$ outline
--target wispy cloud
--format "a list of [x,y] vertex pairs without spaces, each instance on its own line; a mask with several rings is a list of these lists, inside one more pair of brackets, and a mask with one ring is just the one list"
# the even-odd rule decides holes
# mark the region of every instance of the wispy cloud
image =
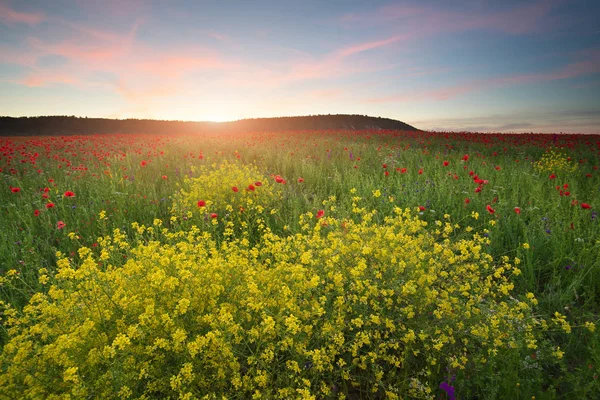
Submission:
[[459,11],[422,4],[394,4],[386,5],[365,13],[344,14],[338,20],[341,24],[349,28],[358,27],[362,29],[366,26],[372,27],[386,25],[392,27],[398,32],[409,32],[412,38],[427,36],[434,34],[471,31],[479,29],[506,33],[516,35],[548,31],[556,28],[561,21],[552,17],[551,12],[565,0],[539,0],[531,3],[522,3],[507,9],[495,11],[465,8]]
[[6,4],[0,1],[0,22],[7,24],[24,23],[32,26],[38,24],[46,19],[46,17],[43,13],[35,12],[23,12],[17,11],[13,9]]
[[600,133],[600,109],[592,109],[580,110],[560,110],[489,115],[485,116],[458,118],[449,118],[418,120],[412,120],[408,122],[422,129],[436,131],[448,131],[497,132],[533,132],[542,133],[546,132],[595,133]]
[[520,74],[467,81],[456,85],[443,87],[437,89],[420,91],[413,91],[409,93],[387,96],[374,97],[364,100],[365,103],[399,103],[411,101],[420,101],[427,100],[444,101],[469,93],[484,90],[516,85],[524,85],[542,82],[568,79],[600,73],[600,57],[595,56],[587,60],[571,63],[552,71],[539,73],[524,74]]

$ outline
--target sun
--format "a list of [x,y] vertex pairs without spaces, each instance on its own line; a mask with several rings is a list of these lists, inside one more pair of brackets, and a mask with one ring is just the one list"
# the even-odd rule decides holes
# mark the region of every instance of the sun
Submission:
[[214,122],[221,122],[232,121],[236,119],[223,114],[209,114],[211,115],[204,116],[202,119],[203,121]]

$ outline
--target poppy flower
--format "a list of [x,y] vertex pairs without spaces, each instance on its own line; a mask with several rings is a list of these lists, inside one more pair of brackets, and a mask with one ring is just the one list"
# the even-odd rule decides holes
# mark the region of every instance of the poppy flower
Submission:
[[495,169],[499,171],[501,170],[501,167],[499,166],[495,166]]
[[549,179],[552,179],[550,180],[555,179],[556,179],[556,175],[555,174],[551,174],[549,177]]
[[21,189],[17,187],[10,187],[12,193],[17,193],[21,191]]
[[65,227],[67,225],[62,221],[58,221],[57,224],[57,229],[61,229]]
[[521,213],[521,209],[518,207],[516,207],[515,206],[514,211],[516,214],[520,214]]
[[55,204],[53,203],[48,203],[47,205],[46,203],[46,208],[49,209],[55,207]]
[[448,161],[444,161],[443,164],[444,168],[445,167],[449,165],[449,162]]
[[301,176],[299,179],[298,177],[298,183],[300,183],[304,182],[304,180]]
[[45,199],[49,198],[49,195],[45,193],[43,195],[42,193],[42,198]]
[[421,212],[426,210],[426,207],[425,207],[421,205],[420,207],[419,205],[419,209]]
[[215,213],[211,213],[210,216],[212,219],[215,219],[219,216]]
[[423,174],[423,169],[419,169],[418,173],[419,175]]
[[482,189],[481,186],[479,186],[475,189],[475,193],[477,193],[481,192]]
[[260,187],[262,184],[262,182],[258,181],[253,184],[257,187]]
[[469,204],[471,200],[468,198],[467,197],[464,201],[465,204]]
[[486,206],[487,211],[491,214],[494,214],[495,212],[495,210],[489,205]]
[[206,206],[206,202],[204,200],[200,200],[197,202],[197,206],[200,207],[204,207]]
[[324,216],[325,213],[324,210],[318,210],[317,215],[316,213],[316,218],[319,219]]
[[581,203],[581,208],[586,209],[590,209],[592,208],[591,205],[590,205],[587,203]]
[[383,163],[385,164],[382,165],[385,170],[387,168],[387,164]]
[[403,168],[400,170],[401,174],[403,174],[407,172],[407,168]]
[[168,178],[166,175],[162,175],[162,179],[165,180],[169,179]]
[[147,165],[147,161],[144,160],[140,162],[141,167],[145,167]]
[[230,189],[232,189],[232,191],[237,193],[239,190],[236,186],[234,186]]
[[386,170],[384,173],[386,177],[389,176],[389,172]]
[[36,217],[40,215],[40,211],[36,209],[34,212],[34,216],[36,216]]
[[66,191],[64,194],[65,197],[74,197],[75,195],[75,193],[71,191]]
[[280,175],[276,175],[275,177],[275,181],[278,183],[284,183],[285,181]]
[[465,154],[462,158],[463,161],[468,161],[469,157],[469,155]]
[[247,187],[248,192],[249,191],[253,191],[255,190],[255,186],[251,184]]

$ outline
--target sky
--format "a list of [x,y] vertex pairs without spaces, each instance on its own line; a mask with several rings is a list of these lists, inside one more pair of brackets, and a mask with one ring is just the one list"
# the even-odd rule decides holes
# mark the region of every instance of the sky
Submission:
[[357,114],[394,118],[426,130],[501,132],[563,132],[600,133],[600,1],[596,0],[436,0],[423,1],[285,0],[192,0],[182,1],[102,0],[0,0],[0,116],[69,115],[114,118],[144,118],[174,120],[221,121],[247,118],[325,114]]

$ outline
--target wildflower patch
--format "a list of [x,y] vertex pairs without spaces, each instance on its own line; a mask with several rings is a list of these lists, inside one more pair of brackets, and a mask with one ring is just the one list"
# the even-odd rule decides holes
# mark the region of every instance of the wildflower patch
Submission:
[[[410,211],[398,208],[379,225],[370,218],[355,221],[324,216],[319,219],[303,216],[301,233],[282,238],[264,227],[261,240],[253,246],[244,237],[217,242],[209,232],[196,229],[171,231],[158,222],[143,230],[131,244],[119,230],[99,241],[99,248],[82,247],[71,259],[59,254],[57,273],[47,293],[36,293],[22,312],[6,309],[10,338],[0,357],[0,385],[8,397],[48,398],[52,395],[104,398],[120,393],[121,397],[190,398],[212,395],[248,398],[342,397],[363,394],[372,397],[432,397],[444,377],[491,362],[509,352],[531,351],[541,345],[538,341],[541,323],[531,314],[536,301],[533,295],[519,299],[512,293],[511,275],[519,273],[516,262],[511,264],[508,257],[496,262],[483,250],[490,239],[476,234],[455,235],[459,228],[449,223],[437,234],[426,229],[427,223]],[[567,323],[560,314],[553,318],[564,328]],[[227,202],[223,188],[214,197]],[[194,199],[198,193],[186,192],[184,199]]]

